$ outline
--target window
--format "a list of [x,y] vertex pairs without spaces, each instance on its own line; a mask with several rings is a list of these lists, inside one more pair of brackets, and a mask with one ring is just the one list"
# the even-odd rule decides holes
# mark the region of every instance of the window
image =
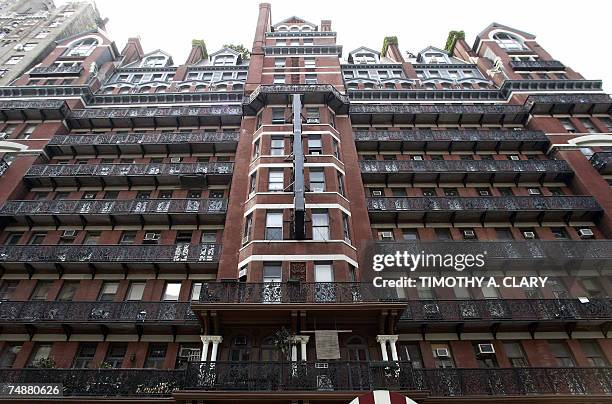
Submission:
[[213,230],[203,230],[201,234],[201,238],[200,239],[201,243],[215,243],[217,240],[217,231]]
[[286,63],[286,58],[275,58],[275,67],[285,67]]
[[319,124],[320,122],[320,113],[318,108],[306,108],[306,123],[311,124]]
[[38,245],[42,244],[46,236],[46,233],[34,233],[28,242],[29,245]]
[[312,46],[314,43],[313,38],[304,38],[303,41],[303,45],[310,46]]
[[345,213],[343,211],[342,215],[343,225],[343,232],[344,240],[349,243],[351,242],[350,231],[349,216]]
[[97,344],[95,343],[81,343],[80,345],[72,366],[74,368],[90,368],[95,355]]
[[406,240],[417,240],[419,239],[418,232],[416,229],[404,229],[402,232],[403,239]]
[[549,346],[552,353],[556,359],[558,367],[574,367],[575,363],[569,350],[566,344],[562,341],[549,341]]
[[230,65],[234,65],[235,63],[235,57],[231,55],[219,55],[214,58],[214,60],[213,64],[216,66]]
[[6,61],[5,64],[6,65],[14,65],[19,63],[23,58],[23,56],[21,55],[16,55],[18,56],[13,56]]
[[274,75],[273,80],[273,84],[285,84],[285,76],[283,75]]
[[192,282],[191,295],[191,300],[199,300],[200,298],[201,293],[202,289],[202,282],[194,282],[193,284]]
[[282,169],[269,169],[269,176],[268,191],[272,191],[281,192],[284,190],[284,173]]
[[394,240],[394,236],[392,231],[390,230],[385,230],[383,231],[378,231],[378,239],[382,241],[390,241]]
[[528,367],[529,364],[526,358],[520,342],[504,342],[503,344],[505,352],[513,368],[514,367]]
[[178,301],[181,287],[181,283],[179,282],[167,282],[164,289],[163,298],[164,301]]
[[491,192],[489,188],[477,188],[477,193],[478,191],[479,196],[491,196]]
[[305,83],[308,84],[317,84],[317,75],[315,74],[306,74],[305,77]]
[[404,362],[408,362],[410,366],[415,369],[423,368],[423,362],[421,352],[418,343],[398,343],[398,352],[399,360]]
[[449,345],[445,343],[437,343],[435,344],[431,344],[432,349],[434,358],[435,359],[436,367],[441,368],[454,368],[454,363]]
[[164,364],[165,358],[166,356],[167,344],[160,344],[156,343],[154,344],[150,344],[149,347],[146,359],[144,364],[144,368],[151,368],[162,369]]
[[113,301],[118,289],[119,283],[117,282],[104,282],[98,298],[99,301]]
[[436,196],[436,192],[435,189],[431,188],[422,188],[422,192],[421,190],[423,196],[427,196],[431,197]]
[[98,44],[98,41],[94,38],[87,38],[80,41],[75,44],[73,44],[68,53],[67,56],[78,57],[82,57],[90,55]]
[[417,294],[420,299],[431,300],[432,300],[436,299],[436,295],[434,290],[432,289],[434,288],[422,286],[417,284],[416,291],[417,289]]
[[20,281],[10,280],[6,280],[8,281],[3,281],[1,285],[0,286],[0,301],[10,300],[9,299],[11,298],[13,292],[17,289],[19,282]]
[[499,240],[512,240],[513,236],[511,230],[508,228],[497,228],[496,230],[495,228],[496,234],[496,239]]
[[33,350],[27,363],[27,367],[36,367],[40,360],[45,359],[50,357],[52,346],[49,344],[38,344]]
[[253,220],[252,214],[250,214],[246,217],[245,222],[245,224],[243,232],[243,239],[242,241],[243,245],[247,243],[251,240],[252,224],[252,218]]
[[134,231],[124,231],[121,236],[120,243],[121,244],[134,244],[136,237],[136,232]]
[[325,192],[325,177],[323,169],[312,169],[309,171],[310,191],[313,192]]
[[444,190],[443,191],[445,196],[450,197],[454,197],[459,196],[458,192],[456,188],[444,188]]
[[272,136],[271,139],[271,155],[284,155],[284,137],[280,136]]
[[41,30],[35,37],[35,39],[41,39],[45,38],[49,35],[50,31],[46,30]]
[[308,68],[311,68],[315,67],[315,58],[313,57],[305,57],[304,60],[304,66]]
[[99,231],[87,231],[85,237],[83,241],[83,245],[97,245],[99,241],[101,234]]
[[5,345],[1,355],[0,356],[0,368],[8,368],[12,366],[16,358],[22,347],[22,343],[13,342],[9,342],[5,344]]
[[191,243],[192,233],[191,231],[178,231],[175,238],[175,244],[189,244]]
[[452,240],[452,236],[449,228],[436,228],[435,231],[436,236],[438,240]]
[[308,153],[313,155],[317,155],[322,153],[322,146],[321,135],[309,135],[308,138]]
[[563,126],[566,131],[570,133],[574,133],[578,131],[577,130],[576,128],[569,118],[560,118],[559,120],[560,122]]
[[524,50],[525,48],[521,41],[515,36],[509,33],[505,32],[498,32],[492,37],[497,43],[500,47],[508,51],[515,51]]
[[[260,156],[260,141],[258,140],[256,141],[255,141],[253,145],[253,149],[252,158],[254,159]],[[260,115],[257,117],[261,117],[261,113]],[[258,127],[261,126],[260,124]]]
[[582,278],[581,281],[583,287],[586,292],[588,297],[604,297],[605,293],[599,279],[595,277],[590,277],[586,278]]
[[588,340],[580,339],[580,344],[590,366],[595,367],[605,367],[609,365],[599,345],[596,340]]
[[[499,366],[496,358],[495,353],[481,353],[480,350],[479,343],[473,343],[473,346],[477,362],[480,368],[496,368]],[[483,343],[488,344],[488,341]]]
[[457,299],[463,299],[467,300],[472,299],[472,295],[469,289],[465,287],[458,286],[454,286],[456,287],[453,287],[453,291]]
[[285,122],[285,112],[284,108],[272,108],[272,124],[284,124]]
[[551,232],[552,232],[555,239],[567,239],[569,238],[564,228],[553,227],[555,228],[551,228]]
[[36,128],[38,126],[35,124],[27,124],[26,126],[20,134],[19,132],[18,138],[21,139],[29,139]]
[[79,285],[79,281],[64,281],[61,289],[59,294],[57,298],[58,301],[72,301],[77,290]]
[[608,117],[600,117],[599,119],[606,127],[609,132],[612,132],[612,119]]
[[344,179],[343,174],[338,172],[337,174],[338,186],[338,191],[340,195],[345,196],[345,192]]
[[250,175],[249,182],[249,193],[250,195],[255,193],[256,191],[256,174],[254,173]]
[[142,300],[145,287],[145,283],[143,282],[131,282],[129,288],[126,298],[127,301],[137,301]]
[[31,296],[31,300],[47,300],[50,287],[51,287],[52,282],[50,281],[38,281],[34,290],[34,291]]
[[111,366],[111,368],[121,368],[127,351],[127,344],[123,343],[112,343],[109,347],[104,362]]
[[587,132],[592,133],[597,133],[601,132],[597,129],[589,118],[580,118],[580,121],[585,128],[586,128]]
[[482,288],[481,286],[481,291],[485,299],[497,299],[500,297],[499,292],[497,288],[493,286],[483,286]]
[[266,220],[265,239],[268,240],[283,240],[283,212],[267,212]]
[[323,210],[317,211],[313,210],[312,213],[313,240],[329,240],[330,236],[329,231],[329,219],[328,212]]

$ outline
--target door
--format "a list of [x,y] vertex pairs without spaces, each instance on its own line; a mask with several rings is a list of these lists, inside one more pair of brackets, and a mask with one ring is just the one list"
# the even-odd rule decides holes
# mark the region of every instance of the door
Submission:
[[315,302],[334,302],[336,299],[333,271],[331,263],[320,263],[315,265]]
[[282,279],[282,267],[280,263],[271,263],[267,264],[264,264],[264,269],[262,291],[262,303],[280,303],[282,300],[282,289],[281,285]]

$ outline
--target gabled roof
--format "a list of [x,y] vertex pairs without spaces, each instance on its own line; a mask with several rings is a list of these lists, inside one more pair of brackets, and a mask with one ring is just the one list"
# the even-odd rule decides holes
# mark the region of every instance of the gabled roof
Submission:
[[285,19],[271,26],[275,28],[281,25],[285,25],[294,23],[310,25],[310,26],[314,28],[318,27],[316,25],[301,18],[296,16],[292,16],[290,17]]
[[153,51],[145,54],[139,59],[129,64],[122,67],[128,68],[133,67],[139,67],[139,66],[143,60],[149,57],[153,56],[157,56],[159,55],[164,56],[168,58],[169,65],[171,66],[174,64],[173,61],[172,56],[168,53],[160,49],[157,49]]
[[209,58],[212,60],[213,57],[220,54],[225,54],[229,53],[234,55],[240,57],[240,53],[231,48],[227,47],[225,47],[209,55]]
[[466,64],[466,62],[465,61],[458,58],[452,56],[446,51],[442,49],[438,48],[434,46],[429,46],[417,53],[417,60],[420,61],[424,56],[424,54],[430,51],[434,51],[437,53],[441,53],[446,55],[450,58],[450,62],[452,63],[459,64]]
[[361,51],[365,51],[369,53],[373,53],[379,56],[380,56],[381,53],[380,52],[364,46],[360,46],[362,47],[357,48],[350,52],[349,51],[349,55],[352,55],[356,53]]
[[535,39],[535,35],[501,24],[493,22],[477,35],[473,46],[473,50],[477,49],[481,40],[486,36],[488,36],[487,33],[494,29],[500,29],[505,30],[516,33],[528,39]]

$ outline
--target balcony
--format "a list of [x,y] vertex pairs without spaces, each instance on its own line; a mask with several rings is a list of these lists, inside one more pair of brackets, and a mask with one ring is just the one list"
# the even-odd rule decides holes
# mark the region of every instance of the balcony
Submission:
[[65,101],[49,99],[47,100],[31,100],[27,101],[13,100],[8,100],[0,101],[0,120],[4,121],[19,120],[17,121],[36,120],[63,120],[68,114],[68,107]]
[[115,270],[121,273],[126,273],[130,269],[142,270],[183,269],[215,269],[218,262],[221,249],[219,244],[204,243],[195,245],[188,244],[162,245],[75,245],[68,244],[58,245],[20,245],[0,246],[0,265],[5,271],[23,273],[24,267],[31,275],[35,272],[60,273],[67,271],[82,273],[94,273],[99,269]]
[[192,182],[200,182],[193,185],[201,187],[211,184],[228,184],[231,180],[233,169],[233,163],[227,162],[217,163],[176,163],[164,164],[160,163],[142,164],[59,164],[35,165],[30,168],[24,177],[25,181],[32,187],[72,187],[93,186],[97,187],[112,186],[126,186],[146,185],[150,186],[169,185],[187,185]]
[[73,110],[68,117],[68,121],[71,127],[77,129],[108,128],[125,128],[170,126],[175,127],[182,126],[186,127],[211,125],[215,126],[232,125],[240,125],[242,114],[242,107],[238,105],[220,105],[218,106],[203,106],[149,107],[127,108],[96,108]]
[[574,174],[566,162],[561,160],[430,160],[420,161],[412,160],[380,161],[368,160],[360,162],[362,177],[365,183],[385,183],[394,182],[407,183],[422,182],[437,183],[441,182],[456,183],[478,182],[483,183],[504,182],[508,183],[553,181],[558,182],[565,182]]
[[73,226],[101,225],[105,226],[170,224],[175,225],[200,223],[215,224],[223,224],[227,207],[227,199],[216,199],[156,199],[134,200],[19,200],[7,201],[0,208],[0,216],[20,225]]
[[510,61],[509,66],[515,71],[561,71],[565,70],[565,66],[560,62],[556,60],[545,61],[541,60],[529,61],[522,60],[520,61]]
[[135,328],[137,334],[171,332],[171,326],[179,327],[184,331],[199,332],[199,323],[188,302],[151,302],[137,301],[115,302],[39,301],[1,301],[0,306],[0,322],[5,332],[23,333],[32,331],[43,332],[57,329],[58,325],[69,326],[71,332],[96,332],[101,328],[106,332],[122,332],[131,331]]
[[[30,383],[43,384],[58,383],[63,385],[62,396],[77,397],[100,397],[107,400],[111,397],[146,397],[150,396],[169,397],[175,391],[184,385],[185,370],[135,369],[40,369],[28,368],[26,369],[0,369],[0,379],[5,383]],[[44,402],[53,400],[39,399]]]
[[612,99],[609,95],[601,93],[588,93],[584,94],[566,94],[544,95],[530,95],[525,103],[531,110],[532,115],[574,114],[612,114]]
[[557,325],[571,323],[583,325],[588,324],[595,327],[605,324],[612,316],[612,298],[592,298],[586,303],[582,303],[576,299],[505,299],[469,300],[409,300],[406,309],[401,317],[399,327],[404,331],[411,328],[415,329],[426,323],[430,323],[434,327],[440,326],[444,323],[453,325],[458,324],[474,324],[487,325],[503,323],[502,327],[498,327],[498,331],[507,331],[519,325],[533,324],[537,323],[543,326],[550,324]]
[[524,124],[529,116],[528,109],[520,105],[495,104],[461,105],[444,104],[436,105],[408,104],[350,104],[350,120],[355,124],[366,124],[372,126],[380,125],[417,124],[429,124],[433,125],[444,124],[462,125],[469,124]]
[[475,129],[455,130],[433,130],[421,129],[419,130],[380,131],[357,131],[353,133],[358,151],[374,151],[378,153],[384,151],[419,151],[423,152],[442,151],[447,152],[470,151],[545,151],[550,143],[544,132],[527,130],[479,130]]
[[263,106],[273,104],[277,104],[290,105],[292,94],[300,94],[302,97],[302,104],[326,104],[338,114],[347,114],[349,101],[347,96],[339,92],[334,86],[327,84],[280,84],[278,85],[261,85],[247,97],[243,101],[245,115],[256,115]]
[[50,66],[41,66],[35,67],[28,72],[31,77],[48,76],[79,76],[83,70],[82,65],[78,65]]
[[612,174],[612,151],[608,151],[606,152],[597,152],[593,154],[590,160],[591,164],[603,175],[608,175]]
[[0,158],[0,176],[4,175],[4,173],[8,170],[9,166],[10,166],[8,162],[2,158]]
[[269,392],[289,391],[295,393],[294,399],[300,394],[318,392],[322,394],[346,393],[346,397],[334,396],[335,400],[346,403],[357,395],[350,392],[381,390],[422,393],[424,397],[498,396],[551,395],[609,395],[612,391],[612,368],[531,368],[459,369],[413,369],[410,362],[295,362],[291,363],[265,362],[243,362],[189,363],[186,372],[185,390],[174,395],[178,398],[200,389],[203,399],[214,397],[214,392],[246,391]]
[[533,222],[582,220],[583,221],[594,221],[601,215],[602,209],[595,199],[589,196],[503,196],[501,197],[395,197],[367,198],[367,205],[370,216],[375,222],[450,223],[463,223],[474,222],[478,223],[493,222]]
[[374,241],[368,251],[375,251],[382,254],[393,254],[397,251],[405,251],[409,254],[419,254],[424,251],[429,254],[482,254],[486,251],[485,267],[487,271],[492,270],[517,271],[533,277],[536,268],[542,270],[548,269],[560,274],[564,272],[573,275],[578,275],[587,270],[598,270],[605,274],[609,274],[612,263],[612,241],[606,240],[510,240],[488,241],[469,240],[445,241],[420,241],[388,242]]
[[56,135],[48,142],[47,149],[49,156],[68,155],[90,155],[159,154],[209,153],[228,152],[235,151],[239,136],[238,132],[177,132],[173,133],[130,133],[126,134],[120,133]]

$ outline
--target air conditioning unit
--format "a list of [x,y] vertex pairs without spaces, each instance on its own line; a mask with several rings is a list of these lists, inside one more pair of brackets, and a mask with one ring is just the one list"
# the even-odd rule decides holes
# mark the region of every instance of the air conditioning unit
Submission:
[[510,155],[509,158],[510,156],[510,160],[512,160],[516,161],[520,160],[520,157],[516,155]]
[[495,352],[495,350],[493,344],[488,343],[484,343],[482,344],[478,344],[478,350],[480,354],[494,354]]
[[529,195],[541,195],[541,193],[539,189],[535,188],[529,188],[528,191]]
[[25,49],[23,45],[19,44],[18,44],[14,46],[14,50],[20,51],[24,51]]
[[327,369],[328,367],[328,363],[324,362],[316,362],[315,364],[315,368],[320,369]]
[[437,348],[436,347],[435,352],[436,357],[441,358],[449,358],[450,356],[450,354],[449,349],[445,348]]
[[379,190],[376,190],[372,191],[372,196],[382,196],[383,192]]
[[9,134],[8,134],[5,132],[0,132],[0,140],[4,140],[8,138]]
[[587,228],[579,229],[579,232],[580,237],[584,239],[588,238],[592,238],[594,235],[593,231],[591,229]]
[[243,335],[242,335],[234,338],[234,344],[237,346],[246,346],[247,344],[247,337]]
[[490,192],[487,190],[480,190],[479,193],[480,196],[490,196]]
[[318,118],[307,118],[306,123],[309,124],[318,124],[320,123],[320,119]]
[[179,163],[181,162],[181,158],[179,157],[172,157],[170,160],[171,163]]
[[524,239],[534,239],[536,238],[536,234],[532,231],[527,231],[523,232]]
[[464,230],[463,233],[464,238],[469,239],[474,239],[476,236],[474,230]]
[[380,233],[381,237],[381,238],[385,239],[389,238],[393,238],[393,233],[390,231],[384,231]]
[[160,234],[156,233],[145,233],[144,239],[142,240],[147,241],[159,241],[160,239]]
[[242,245],[244,245],[248,243],[249,242],[249,238],[248,236],[244,236],[242,239]]
[[423,157],[419,155],[414,155],[412,159],[416,161],[422,161],[423,159]]
[[75,230],[64,230],[61,236],[61,238],[66,239],[72,239],[76,237],[77,231]]

